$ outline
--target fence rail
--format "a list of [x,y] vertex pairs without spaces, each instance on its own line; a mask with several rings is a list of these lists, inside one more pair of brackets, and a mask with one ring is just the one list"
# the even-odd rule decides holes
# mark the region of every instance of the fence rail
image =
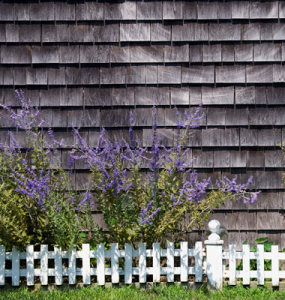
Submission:
[[[35,282],[35,276],[39,276],[41,285],[48,285],[48,276],[54,276],[56,285],[63,285],[63,277],[68,277],[68,284],[76,284],[76,276],[82,276],[83,284],[87,285],[91,283],[91,276],[96,276],[98,285],[105,285],[105,276],[109,275],[113,284],[119,283],[122,274],[124,284],[131,284],[133,280],[133,275],[138,275],[139,283],[147,283],[147,275],[153,275],[153,282],[160,282],[162,275],[166,275],[166,282],[174,282],[174,275],[180,275],[180,282],[189,282],[189,275],[195,275],[195,282],[202,282],[205,273],[210,287],[221,288],[224,279],[229,278],[229,285],[236,285],[238,279],[242,279],[242,285],[249,285],[252,278],[257,279],[257,285],[264,285],[265,278],[272,278],[272,286],[278,286],[280,279],[285,279],[285,271],[279,271],[279,260],[285,260],[285,253],[278,251],[278,246],[272,246],[272,252],[264,252],[263,245],[257,245],[257,252],[250,252],[250,245],[243,245],[243,252],[236,252],[236,245],[230,245],[228,252],[222,251],[223,243],[218,234],[220,223],[213,219],[209,224],[209,228],[212,233],[205,242],[206,250],[202,248],[202,242],[196,242],[194,249],[188,249],[188,242],[180,242],[180,248],[175,250],[174,243],[167,243],[167,249],[161,249],[160,243],[154,243],[152,249],[146,249],[146,243],[140,243],[137,249],[133,249],[131,244],[126,244],[123,250],[119,249],[118,244],[111,244],[111,250],[105,250],[103,243],[98,245],[96,250],[90,249],[90,244],[83,244],[81,252],[73,248],[68,251],[63,251],[55,246],[54,251],[48,251],[48,245],[40,245],[40,251],[34,251],[34,245],[27,246],[26,252],[20,252],[15,248],[10,252],[6,252],[4,247],[0,245],[0,286],[5,285],[5,278],[12,278],[12,285],[17,287],[20,283],[20,277],[26,277],[26,284],[31,287]],[[271,260],[271,271],[264,271],[264,260]],[[257,270],[250,270],[250,260],[257,260]],[[241,271],[236,270],[238,260],[242,260],[243,266]],[[194,266],[189,267],[189,257],[195,258]],[[77,259],[82,260],[82,268],[77,268]],[[40,260],[40,267],[35,266],[34,260]],[[49,267],[49,259],[54,261],[53,268]],[[161,266],[162,257],[166,262],[166,266]],[[11,269],[7,269],[9,260],[12,261]],[[25,260],[26,269],[21,265],[21,260]],[[106,268],[106,259],[111,266]],[[152,263],[151,268],[147,265]],[[62,263],[64,258],[66,262]]]

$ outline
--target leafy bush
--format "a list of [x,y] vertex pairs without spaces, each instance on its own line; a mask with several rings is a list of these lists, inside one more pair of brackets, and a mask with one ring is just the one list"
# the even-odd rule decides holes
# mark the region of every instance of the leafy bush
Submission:
[[90,148],[80,135],[78,129],[73,129],[78,141],[79,146],[70,151],[70,159],[83,160],[91,169],[93,177],[92,191],[103,214],[108,230],[108,242],[117,242],[122,246],[126,243],[146,242],[149,246],[154,242],[161,242],[167,238],[173,238],[180,240],[189,232],[195,228],[201,227],[208,218],[212,210],[224,204],[228,200],[242,200],[246,203],[256,201],[259,192],[248,192],[252,179],[251,177],[246,184],[236,184],[236,178],[230,180],[225,177],[220,181],[213,184],[210,179],[199,180],[196,171],[191,169],[192,161],[186,158],[189,150],[185,147],[189,138],[191,129],[198,128],[201,117],[200,108],[187,112],[182,122],[177,109],[177,133],[175,147],[168,149],[162,143],[157,129],[156,108],[153,107],[153,126],[152,145],[151,149],[140,147],[140,141],[134,139],[134,131],[132,125],[134,121],[131,113],[130,118],[129,142],[123,139],[119,142],[111,143],[105,136],[105,130],[103,129],[99,138],[98,146],[94,149]]
[[[14,245],[23,251],[28,244],[45,244],[56,245],[66,248],[82,243],[80,236],[80,231],[89,229],[94,225],[90,211],[90,194],[88,190],[83,197],[76,192],[70,178],[70,174],[61,168],[57,148],[61,144],[54,139],[52,130],[48,131],[49,141],[43,135],[39,128],[45,122],[38,119],[40,114],[37,108],[32,107],[21,92],[16,92],[17,99],[21,102],[21,109],[18,114],[10,107],[2,105],[3,109],[7,112],[4,117],[9,120],[20,130],[25,132],[26,141],[21,146],[10,131],[10,145],[0,144],[0,242],[10,250]],[[56,168],[52,170],[52,164],[56,164]]]

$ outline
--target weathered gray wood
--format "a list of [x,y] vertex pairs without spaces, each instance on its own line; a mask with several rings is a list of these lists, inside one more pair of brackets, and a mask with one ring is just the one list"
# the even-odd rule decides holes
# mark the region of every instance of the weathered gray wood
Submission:
[[91,1],[90,2],[84,1],[77,1],[76,6],[76,19],[79,20],[103,20],[104,16],[104,3],[100,3]]
[[104,127],[112,127],[125,126],[129,126],[129,122],[130,110],[128,109],[116,109],[108,110],[102,109],[101,112],[101,123],[100,125]]
[[75,19],[75,1],[62,1],[58,2],[55,2],[54,5],[55,20],[68,21],[76,20]]
[[47,24],[43,24],[42,27],[42,42],[53,42],[51,43],[59,42],[63,43],[64,42],[68,42],[69,40],[69,28],[67,24],[59,24],[55,25]]
[[242,40],[245,41],[251,41],[260,40],[261,35],[260,28],[260,24],[258,23],[250,23],[248,24],[243,24],[242,27]]
[[223,149],[225,150],[215,150],[214,153],[214,168],[229,168],[231,164],[230,165],[231,161],[230,151],[227,149]]
[[69,41],[73,43],[84,42],[90,42],[88,43],[94,42],[95,36],[94,32],[95,28],[95,27],[87,25],[69,25],[69,31],[70,29],[69,37]]
[[272,109],[275,111],[274,125],[283,125],[285,122],[285,108],[283,107],[277,107]]
[[259,61],[257,62],[264,61],[281,61],[281,44],[263,43],[259,44],[255,44],[254,47],[254,61]]
[[1,62],[5,64],[30,64],[32,61],[31,51],[31,47],[29,46],[9,46],[2,45],[1,48]]
[[170,96],[169,87],[158,87],[160,88],[154,87],[141,87],[137,86],[139,87],[135,87],[135,104],[138,105],[170,105]]
[[6,38],[6,42],[9,43],[18,43],[19,41],[19,25],[10,24],[6,24],[5,26]]
[[150,24],[148,23],[121,23],[120,26],[120,41],[122,42],[127,41],[125,42],[132,41],[150,41]]
[[152,110],[151,108],[139,108],[134,111],[134,126],[152,126],[153,123]]
[[193,167],[196,168],[213,168],[214,166],[214,155],[213,150],[203,149],[204,150],[193,149]]
[[13,21],[14,19],[14,3],[0,3],[0,21]]
[[57,46],[47,46],[43,47],[39,46],[33,46],[32,49],[32,63],[35,64],[54,64],[59,63],[59,47]]
[[158,67],[157,65],[147,64],[145,67],[146,84],[157,84],[158,82]]
[[[202,100],[203,104],[210,105],[230,104],[234,104],[234,88],[233,86],[225,87],[214,88],[203,86],[202,87]],[[190,99],[191,99],[191,95],[190,94]],[[191,104],[193,104],[191,100]]]
[[94,42],[119,42],[119,24],[107,24],[104,26],[102,25],[94,26]]
[[203,60],[203,45],[191,45],[189,46],[190,58],[190,62],[202,62]]
[[265,167],[270,168],[279,168],[283,166],[282,150],[265,150]]
[[172,40],[175,41],[194,41],[195,39],[195,23],[184,23],[184,26],[182,23],[178,22],[177,22],[172,25]]
[[200,105],[202,101],[202,91],[201,87],[191,87],[189,88],[190,104],[193,105]]
[[59,49],[60,53],[60,57],[59,62],[62,63],[79,63],[79,45],[70,46],[72,45],[68,46],[61,46]]
[[112,99],[111,95],[112,91],[109,87],[107,88],[102,87],[100,88],[84,88],[84,105],[87,106],[103,106],[101,107],[107,106],[111,106],[112,104]]
[[154,2],[150,1],[151,2],[137,2],[137,19],[140,20],[158,20],[162,19],[162,14],[163,10],[162,3],[161,1]]
[[189,44],[187,43],[188,44],[184,43],[186,44],[172,45],[171,46],[165,45],[164,48],[164,62],[189,62]]
[[[172,147],[174,144],[174,131],[171,129],[158,129],[157,131],[161,138],[161,143],[167,147]],[[153,144],[151,142],[152,132],[154,132],[150,129],[143,129],[143,146],[145,147],[149,147]]]
[[151,23],[151,30],[150,28],[151,34],[150,32],[151,37],[151,41],[171,41],[171,26],[169,25],[165,25],[159,22],[153,22],[155,23]]
[[65,88],[61,88],[60,91],[60,106],[82,106],[83,104],[83,89],[78,87],[76,88],[72,88],[69,87]]
[[46,85],[47,83],[47,72],[46,68],[40,68],[32,67],[34,68],[29,67],[31,68],[27,68],[27,85]]
[[184,17],[183,15],[184,20],[195,20],[197,17],[197,1],[188,1],[190,2],[186,1],[188,2],[184,2],[183,13],[184,11]]
[[112,91],[112,105],[115,106],[125,106],[123,105],[130,106],[130,105],[133,106],[134,104],[134,87],[123,87],[119,88],[113,88]]
[[258,1],[251,2],[250,0],[250,18],[253,19],[269,19],[278,18],[278,1],[256,2]]
[[261,40],[273,40],[273,28],[272,23],[262,23],[261,22],[260,27]]
[[271,105],[285,104],[284,103],[285,89],[282,87],[267,87],[267,103]]
[[32,105],[35,106],[39,107],[39,90],[33,87],[28,87],[26,88],[22,88],[20,89],[24,92],[25,98],[30,100]]
[[254,86],[250,86],[246,87],[236,86],[235,91],[235,100],[236,104],[255,104],[255,88]]
[[247,66],[246,69],[247,83],[272,83],[273,81],[273,66],[271,65],[257,65],[253,66]]
[[131,46],[130,49],[130,59],[132,63],[147,63],[151,62],[152,63],[156,63],[163,62],[164,60],[163,52],[164,50],[162,45],[154,45],[150,46]]
[[163,84],[180,84],[181,82],[181,67],[179,66],[158,66],[158,83]]
[[216,82],[219,83],[245,83],[245,66],[243,65],[238,65],[234,66],[217,66],[216,69]]
[[[133,66],[126,67],[126,75],[125,80],[127,84],[145,84],[146,81],[145,76],[145,65],[131,65]],[[121,74],[123,74],[122,72]],[[120,76],[119,74],[118,76]]]
[[214,44],[212,45],[203,45],[203,62],[221,62],[221,44]]
[[0,24],[0,41],[1,43],[5,43],[6,41],[5,25],[6,24]]
[[29,21],[30,19],[30,8],[28,4],[23,1],[24,2],[16,3],[14,6],[15,11],[14,16],[15,20],[18,21]]
[[265,152],[261,151],[248,150],[247,153],[247,167],[251,168],[255,168],[257,167],[262,168],[265,166],[265,162],[264,153]]
[[262,87],[256,86],[255,89],[255,103],[258,104],[266,104],[267,102],[266,91],[266,87]]
[[253,61],[253,45],[254,44],[251,43],[247,44],[235,45],[235,50],[234,48],[235,54],[235,61],[238,62],[244,62],[249,61],[249,62]]
[[80,73],[80,84],[89,84],[93,85],[95,84],[99,84],[99,68],[81,66]]
[[240,128],[240,146],[257,146],[257,131],[256,129],[252,129]]
[[[115,3],[105,3],[105,20],[136,20],[137,16],[137,3],[135,2],[131,2],[127,1],[129,2]],[[139,6],[138,9],[139,11]]]
[[28,43],[41,42],[41,25],[39,24],[33,24],[29,25],[25,24],[21,24],[21,26],[19,26],[19,39],[20,43],[23,42]]
[[207,126],[225,126],[226,114],[226,109],[224,108],[207,108]]
[[233,45],[222,45],[222,51],[221,58],[223,62],[234,62],[235,60],[235,46]]
[[163,19],[172,19],[170,20],[179,19],[183,19],[183,12],[184,2],[182,1],[173,2],[171,1],[163,1]]
[[249,17],[249,1],[232,1],[232,18],[235,19],[248,19]]
[[257,130],[257,145],[260,146],[275,146],[281,143],[281,129],[260,129],[262,130]]
[[225,125],[228,126],[244,126],[248,125],[248,109],[244,108],[234,108],[236,109],[230,108],[226,108],[226,118]]
[[110,62],[113,63],[113,62],[116,63],[130,62],[130,51],[129,44],[125,45],[120,45],[122,46],[111,45],[110,48]]
[[3,85],[14,85],[14,79],[13,68],[11,67],[2,67],[3,75]]
[[253,109],[249,109],[249,125],[273,125],[275,124],[276,114],[276,110],[273,108],[257,108]]
[[246,166],[246,151],[244,150],[238,151],[240,150],[230,150],[231,159],[230,163],[230,167],[233,168],[245,168]]
[[110,47],[109,45],[89,46],[84,45],[80,45],[80,63],[105,63],[109,63],[110,61]]
[[285,23],[274,23],[272,24],[273,30],[272,28],[273,32],[273,38],[274,40],[278,40],[283,41],[285,38]]
[[54,3],[52,2],[41,2],[40,4],[38,3],[30,3],[30,20],[33,21],[43,21],[54,20]]
[[95,109],[91,108],[92,109],[87,109],[84,111],[83,126],[86,127],[99,127],[100,125],[100,111],[99,109]]
[[197,10],[198,14],[198,18],[199,20],[218,19],[218,6],[216,1],[214,2],[202,1],[198,1]]
[[65,85],[66,81],[65,80],[65,68],[63,67],[49,67],[47,68],[48,78],[48,85]]
[[208,41],[209,39],[209,25],[206,23],[195,23],[195,41]]
[[189,105],[189,88],[187,87],[171,87],[171,105]]
[[204,147],[211,146],[209,147],[217,146],[221,147],[222,146],[239,146],[239,129],[237,128],[233,128],[231,129],[202,129],[202,146],[206,146]]
[[24,67],[14,67],[14,85],[26,85],[26,68]]
[[49,89],[42,89],[40,93],[40,105],[41,107],[48,106],[54,106],[52,107],[60,106],[60,89],[58,88],[51,88]]
[[67,85],[80,85],[82,81],[81,74],[81,69],[78,67],[74,67],[68,66],[70,67],[65,68],[65,80]]
[[222,20],[223,19],[231,19],[232,17],[232,2],[230,1],[227,1],[223,2],[217,2],[217,7],[218,19]]
[[285,67],[283,66],[274,64],[273,67],[273,82],[285,82]]
[[231,41],[235,41],[235,40],[239,41],[241,38],[241,24],[223,23],[218,24],[212,23],[210,24],[209,25],[209,40],[212,41],[227,41],[227,40]]
[[193,65],[188,68],[186,67],[182,67],[182,83],[214,83],[214,66],[195,66]]

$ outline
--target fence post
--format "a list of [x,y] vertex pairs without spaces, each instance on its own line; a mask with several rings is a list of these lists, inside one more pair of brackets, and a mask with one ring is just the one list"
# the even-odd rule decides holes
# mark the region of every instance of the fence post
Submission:
[[209,222],[208,227],[211,233],[207,240],[204,242],[206,246],[206,251],[207,271],[207,275],[208,285],[210,289],[222,289],[223,276],[222,251],[223,240],[220,240],[220,236],[218,234],[220,228],[220,224],[217,220],[213,220]]

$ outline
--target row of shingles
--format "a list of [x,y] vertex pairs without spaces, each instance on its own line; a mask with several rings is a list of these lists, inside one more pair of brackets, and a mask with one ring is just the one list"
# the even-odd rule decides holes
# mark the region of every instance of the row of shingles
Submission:
[[[155,87],[153,86],[127,86],[123,85],[112,88],[106,87],[84,87],[79,86],[75,87],[57,87],[53,86],[49,88],[43,87],[31,86],[27,88],[21,85],[21,88],[32,101],[36,105],[43,107],[82,107],[84,102],[84,107],[100,106],[104,107],[113,106],[143,106],[194,105],[202,104],[207,105],[284,105],[284,99],[285,89],[282,87],[262,86],[238,86],[216,87],[202,86],[192,87],[176,85]],[[230,114],[231,109],[227,109],[225,113],[231,117],[225,119],[223,110],[219,111],[221,114],[221,121],[227,125],[248,125],[247,114],[242,119],[238,119],[243,110],[236,110]],[[16,105],[14,94],[14,90],[12,87],[0,88],[0,101],[9,104]],[[278,120],[273,109],[268,109],[267,114],[274,116],[274,120]],[[266,125],[270,125],[269,121],[271,117],[266,117],[263,122],[267,122]],[[11,81],[10,85],[15,84],[15,81]],[[255,111],[260,114],[259,108]],[[276,122],[281,126],[280,121]]]
[[115,85],[134,84],[138,85],[143,84],[187,84],[191,85],[200,84],[222,84],[226,85],[239,84],[261,84],[284,83],[285,79],[285,65],[269,63],[271,64],[248,65],[232,65],[216,66],[212,64],[203,66],[197,65],[184,66],[180,64],[166,66],[154,64],[134,64],[130,65],[118,64],[111,66],[93,66],[88,64],[80,66],[63,66],[45,67],[39,66],[26,66],[18,67],[14,66],[4,67],[0,68],[0,85],[99,85]]
[[[32,101],[36,105],[43,107],[82,107],[84,102],[84,107],[132,106],[154,106],[183,105],[185,106],[202,104],[207,105],[284,105],[284,99],[285,89],[282,87],[262,86],[249,86],[245,87],[241,86],[213,87],[205,86],[192,87],[176,85],[155,87],[153,86],[123,86],[125,85],[112,88],[106,87],[61,87],[61,88],[52,86],[51,88],[32,86],[26,88],[22,85],[21,88]],[[242,119],[238,119],[243,110],[234,110],[228,109],[226,114],[231,116],[224,121],[224,111],[220,110],[221,116],[221,121],[227,125],[248,125],[247,114]],[[0,101],[9,104],[16,105],[14,94],[14,90],[12,87],[0,88]],[[278,120],[274,110],[269,109],[268,113]],[[263,121],[269,125],[267,116]],[[276,122],[281,126],[280,121]],[[261,112],[257,109],[258,114]],[[13,85],[13,80],[10,84]]]
[[246,62],[281,62],[285,60],[285,43],[258,43],[236,44],[227,45],[220,43],[216,43],[209,45],[190,45],[184,42],[180,42],[170,45],[123,45],[119,46],[115,45],[97,45],[47,46],[49,45],[40,46],[4,45],[0,46],[0,63],[5,64],[73,64],[79,63],[84,64],[148,63],[189,63],[193,63]]
[[117,22],[104,25],[93,22],[93,25],[67,24],[47,24],[43,23],[31,24],[22,23],[12,24],[0,24],[0,43],[53,43],[57,42],[66,43],[66,42],[75,43],[130,42],[159,42],[166,41],[179,42],[183,41],[192,42],[198,42],[203,41],[207,42],[222,41],[258,41],[262,40],[269,41],[282,41],[285,37],[284,29],[285,23],[275,23],[255,22],[247,24],[233,23],[229,22],[223,23],[205,23],[171,21],[164,24],[160,22],[123,22]]
[[285,6],[283,1],[270,1],[266,2],[252,1],[233,1],[221,2],[215,1],[211,2],[201,1],[163,1],[143,2],[129,1],[120,3],[116,3],[88,1],[81,1],[77,2],[74,1],[70,2],[52,2],[32,3],[0,3],[0,21],[22,20],[22,21],[83,20],[160,20],[178,19],[179,20],[195,19],[199,20],[234,19],[272,19],[285,18]]

